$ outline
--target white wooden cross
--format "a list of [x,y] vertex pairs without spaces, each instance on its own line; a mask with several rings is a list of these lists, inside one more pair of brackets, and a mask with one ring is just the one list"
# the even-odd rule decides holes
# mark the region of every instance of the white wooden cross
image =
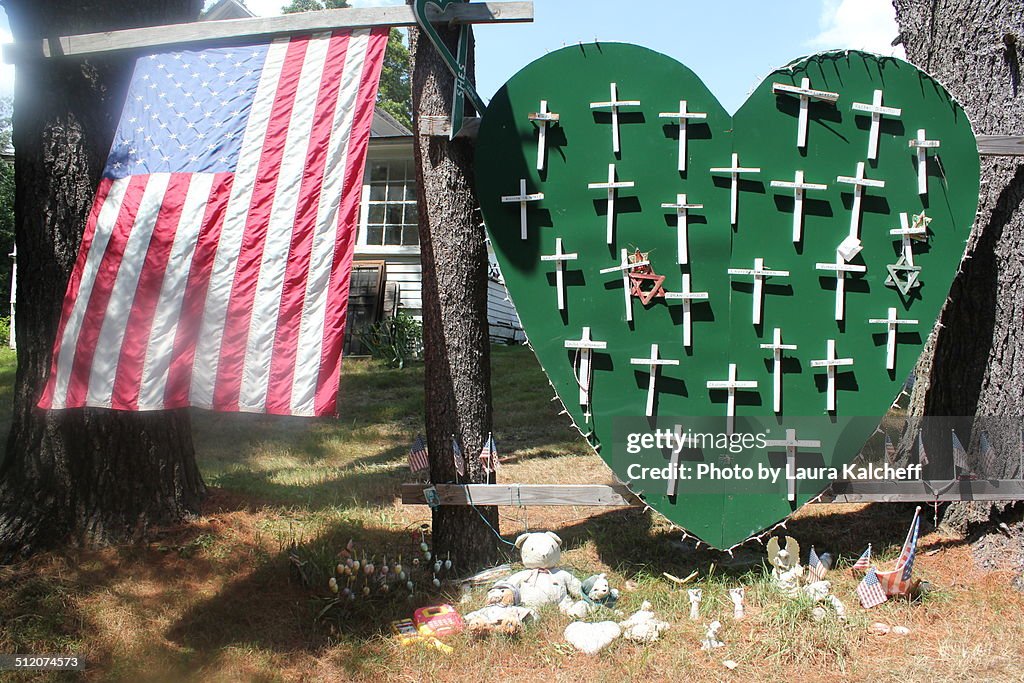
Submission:
[[540,106],[540,111],[536,113],[530,113],[528,118],[536,123],[538,127],[538,137],[537,170],[544,170],[546,154],[546,135],[549,123],[557,123],[560,119],[560,115],[549,111],[548,108],[548,101],[541,99]]
[[766,440],[764,444],[766,448],[772,448],[785,447],[787,455],[787,499],[794,502],[796,498],[796,478],[794,477],[797,452],[799,448],[821,448],[821,442],[817,440],[797,440],[795,429],[786,429],[786,439],[778,440]]
[[735,412],[735,393],[737,389],[756,389],[758,385],[758,381],[743,381],[737,380],[737,368],[736,364],[729,364],[729,376],[727,380],[710,380],[706,382],[707,389],[722,390],[728,391],[727,406],[727,433],[732,435],[733,431]]
[[671,365],[678,366],[681,362],[677,359],[659,359],[659,347],[657,343],[652,343],[651,347],[650,358],[631,358],[631,365],[645,365],[649,366],[649,382],[646,407],[646,416],[651,417],[653,413],[654,402],[656,387],[656,381],[660,366],[666,366]]
[[871,104],[856,102],[852,104],[852,110],[870,113],[872,118],[869,133],[867,158],[874,161],[877,157],[880,129],[880,120],[883,115],[895,117],[900,117],[902,112],[900,108],[882,106],[883,90],[875,89],[873,95],[873,100]]
[[607,191],[607,244],[611,245],[613,243],[614,223],[615,218],[614,213],[616,190],[622,188],[632,188],[636,185],[634,181],[616,181],[616,174],[615,163],[610,163],[608,169],[608,178],[607,182],[596,182],[588,184],[588,189],[603,189]]
[[890,306],[886,319],[869,319],[869,323],[874,324],[883,324],[887,325],[887,336],[886,351],[887,355],[886,368],[893,371],[895,367],[896,337],[898,324],[907,324],[916,325],[920,321],[912,319],[898,319],[896,308]]
[[687,194],[677,194],[677,198],[675,203],[661,203],[662,208],[676,209],[677,217],[677,263],[683,265],[688,263],[688,210],[693,209],[702,209],[704,205],[700,204],[687,203]]
[[793,182],[774,180],[770,182],[771,187],[793,189],[794,195],[793,236],[793,243],[799,243],[802,237],[803,209],[804,192],[807,190],[827,190],[828,184],[809,183],[805,182],[803,170],[796,170],[795,177]]
[[854,185],[854,196],[851,214],[851,219],[849,235],[839,246],[838,251],[846,261],[849,261],[861,251],[862,247],[859,237],[863,192],[865,187],[872,187],[881,188],[885,186],[885,181],[865,178],[865,162],[858,162],[855,176],[838,176],[836,180],[841,183]]
[[897,229],[890,229],[889,234],[901,237],[901,251],[903,259],[906,265],[910,266],[914,266],[912,243],[913,240],[927,240],[927,224],[923,223],[910,226],[907,213],[901,211],[900,216],[901,227]]
[[555,262],[555,273],[557,294],[558,308],[560,311],[565,310],[565,293],[564,276],[565,262],[577,260],[579,254],[575,253],[563,253],[562,238],[558,237],[556,241],[555,253],[551,255],[541,255],[541,261]]
[[636,107],[641,105],[640,101],[636,100],[618,100],[617,84],[613,82],[610,85],[610,101],[604,102],[594,102],[590,103],[590,109],[610,109],[611,113],[612,139],[613,153],[619,153],[620,149],[619,120],[619,109],[622,107]]
[[825,359],[809,361],[810,367],[825,367],[827,370],[827,383],[826,410],[829,412],[834,412],[836,408],[836,368],[842,366],[852,366],[854,362],[853,358],[836,358],[835,340],[829,339],[827,342],[827,355]]
[[711,168],[709,172],[716,173],[731,173],[731,225],[737,225],[738,205],[739,174],[744,173],[759,173],[762,169],[754,167],[741,167],[739,164],[739,157],[737,153],[732,153],[732,167],[721,167]]
[[708,292],[695,292],[691,291],[691,275],[685,272],[682,276],[682,292],[666,292],[665,297],[668,300],[682,300],[683,312],[682,322],[683,326],[683,344],[686,349],[692,347],[692,302],[699,300],[706,300],[710,297]]
[[773,409],[775,413],[781,413],[782,381],[782,363],[784,350],[797,350],[797,345],[782,343],[782,332],[780,328],[775,328],[773,334],[773,342],[769,344],[760,344],[760,348],[765,349],[771,349],[773,352]]
[[619,265],[599,270],[601,274],[606,274],[614,272],[621,272],[622,281],[625,299],[625,316],[627,322],[633,322],[633,317],[632,296],[630,287],[629,272],[633,269],[637,267],[649,265],[649,261],[639,261],[632,264],[629,260],[629,254],[627,248],[621,248],[621,260]]
[[585,412],[585,416],[589,419],[591,399],[590,394],[592,375],[592,354],[594,350],[603,350],[607,348],[607,342],[591,340],[591,327],[585,326],[582,330],[582,334],[580,340],[566,340],[563,345],[567,349],[574,349],[578,351],[578,365],[576,378],[580,390],[579,401]]
[[761,325],[762,317],[764,286],[765,280],[770,277],[788,277],[791,272],[780,270],[769,270],[764,268],[764,258],[754,258],[754,269],[747,269],[731,268],[727,270],[729,275],[753,275],[753,299],[752,320],[754,325]]
[[866,266],[856,265],[850,264],[846,262],[837,250],[835,263],[815,263],[816,270],[835,272],[836,282],[835,320],[840,321],[844,320],[845,287],[846,273],[865,273],[867,269]]
[[673,445],[671,450],[670,465],[673,475],[668,479],[666,496],[676,496],[678,487],[678,472],[677,468],[680,460],[681,452],[684,448],[699,448],[701,443],[699,439],[695,438],[693,434],[687,434],[684,438],[683,426],[678,424],[673,427],[674,438]]
[[502,203],[520,203],[521,237],[522,240],[527,240],[528,236],[527,231],[527,202],[539,201],[544,199],[544,193],[538,193],[528,194],[526,187],[527,182],[526,179],[520,179],[520,191],[519,195],[501,196]]
[[689,112],[687,109],[687,100],[680,100],[678,112],[659,113],[659,118],[668,119],[675,119],[678,121],[679,135],[678,171],[686,171],[687,155],[687,124],[689,119],[707,119],[707,113],[697,112]]
[[799,96],[800,102],[798,121],[797,146],[802,149],[806,147],[809,102],[813,99],[834,104],[839,98],[839,93],[810,89],[810,78],[803,77],[800,86],[780,83],[772,83],[772,91],[776,94],[789,94]]
[[919,195],[923,195],[927,194],[927,149],[940,147],[940,140],[927,140],[925,129],[918,129],[916,138],[908,141],[909,147],[917,149],[918,184],[918,189]]

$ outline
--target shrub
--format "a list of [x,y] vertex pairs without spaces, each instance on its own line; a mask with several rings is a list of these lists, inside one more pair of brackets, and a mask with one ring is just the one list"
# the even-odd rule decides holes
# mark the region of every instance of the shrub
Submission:
[[371,326],[368,331],[360,336],[362,342],[369,350],[373,357],[384,361],[393,367],[403,368],[408,361],[421,356],[423,334],[422,323],[404,312],[400,312],[396,315],[380,321]]
[[6,317],[0,317],[0,346],[6,347],[10,341],[10,319]]

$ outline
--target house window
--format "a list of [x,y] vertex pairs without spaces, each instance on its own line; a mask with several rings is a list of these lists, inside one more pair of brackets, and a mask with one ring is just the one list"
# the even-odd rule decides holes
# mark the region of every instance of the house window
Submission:
[[418,213],[416,199],[415,176],[412,161],[408,160],[371,161],[369,172],[365,243],[371,246],[418,246]]

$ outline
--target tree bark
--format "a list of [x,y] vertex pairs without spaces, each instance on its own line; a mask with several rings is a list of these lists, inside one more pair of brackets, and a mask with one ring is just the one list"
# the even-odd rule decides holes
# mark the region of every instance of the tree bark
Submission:
[[[19,261],[17,346],[18,356],[13,422],[0,470],[0,561],[8,561],[40,549],[66,544],[91,545],[138,539],[149,525],[173,522],[197,510],[205,489],[196,464],[187,411],[136,414],[94,409],[46,412],[35,407],[47,376],[62,300],[76,256],[95,188],[108,153],[134,62],[130,55],[100,59],[33,59],[18,65],[13,125],[16,169],[15,218]],[[197,0],[70,2],[60,0],[6,0],[4,4],[16,43],[56,36],[185,21],[196,18],[202,3]]]
[[[980,473],[987,478],[1024,478],[1021,466],[1021,417],[1024,412],[1024,266],[1024,164],[1020,157],[982,157],[981,192],[978,214],[966,248],[966,254],[947,301],[916,369],[917,381],[911,397],[910,412],[916,416],[965,416],[967,420],[957,420],[957,432],[969,451],[975,454],[981,429],[987,431],[999,457],[994,471]],[[1024,17],[1019,0],[894,0],[901,36],[909,60],[936,77],[964,107],[977,134],[1024,134],[1024,94],[1021,90],[1020,64],[1024,47]],[[965,532],[971,523],[997,521],[1002,507],[985,504],[959,504],[951,506],[945,521]],[[949,423],[925,430],[927,453],[949,453]],[[947,473],[952,469],[947,459],[941,464]]]
[[[415,139],[422,270],[425,370],[425,413],[432,482],[487,483],[487,477],[477,457],[491,429],[490,351],[487,318],[487,258],[486,243],[473,186],[473,142],[420,135],[417,130]],[[488,526],[498,529],[497,509],[466,506],[443,506],[433,510],[433,536],[435,552],[440,556],[450,551],[454,562],[463,569],[491,563],[498,557],[497,539]],[[414,128],[424,115],[450,116],[454,79],[428,38],[412,30]],[[453,459],[451,435],[457,436],[466,461],[466,476],[457,475]],[[441,31],[453,52],[458,38],[458,28]]]

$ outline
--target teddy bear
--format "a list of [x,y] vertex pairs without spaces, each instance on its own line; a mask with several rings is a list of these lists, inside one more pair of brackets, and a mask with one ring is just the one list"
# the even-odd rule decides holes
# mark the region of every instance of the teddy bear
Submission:
[[568,596],[558,605],[562,613],[581,620],[602,607],[613,609],[619,597],[618,589],[611,588],[606,575],[602,573],[588,577],[582,582],[581,587],[582,596],[580,600],[574,602]]
[[557,567],[561,557],[561,539],[551,531],[521,534],[514,544],[520,551],[523,564],[525,569],[510,576],[505,581],[519,591],[522,605],[528,608],[538,608],[548,604],[558,604],[569,596],[578,599],[582,599],[581,582],[569,572]]
[[537,618],[536,610],[521,606],[519,590],[513,585],[505,581],[498,581],[487,593],[486,606],[468,614],[463,619],[470,633],[479,634],[501,633],[509,636],[518,634],[525,625]]

